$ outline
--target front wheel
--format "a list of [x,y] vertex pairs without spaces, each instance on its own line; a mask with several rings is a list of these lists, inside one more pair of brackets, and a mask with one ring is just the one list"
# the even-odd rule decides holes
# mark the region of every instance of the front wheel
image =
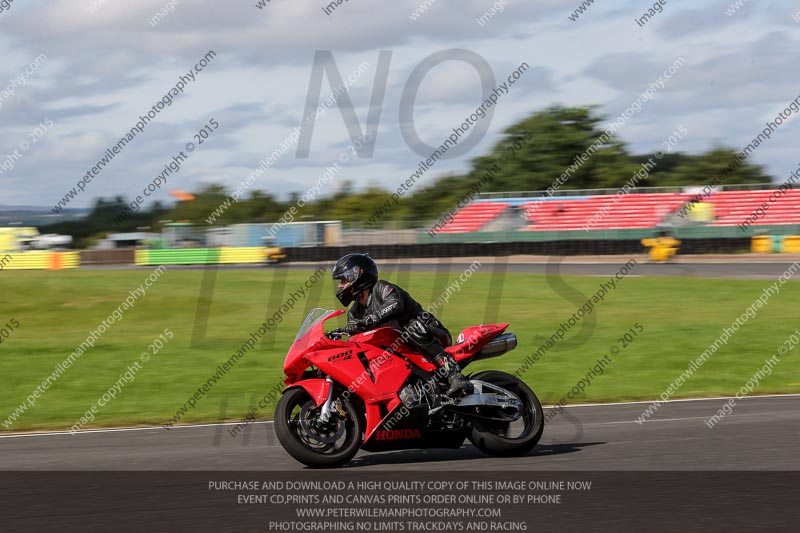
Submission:
[[485,371],[475,375],[470,378],[486,382],[508,390],[520,400],[522,413],[520,418],[513,422],[488,421],[476,420],[468,439],[478,448],[489,455],[501,457],[522,456],[535,447],[542,435],[544,426],[543,410],[539,401],[534,392],[522,381],[513,375],[499,371]]
[[319,420],[320,410],[309,395],[303,388],[294,388],[286,391],[277,404],[275,415],[275,428],[277,436],[285,450],[298,461],[312,468],[329,468],[342,466],[351,460],[360,448],[362,437],[362,426],[360,417],[349,399],[337,399],[331,411],[331,418],[326,425]]

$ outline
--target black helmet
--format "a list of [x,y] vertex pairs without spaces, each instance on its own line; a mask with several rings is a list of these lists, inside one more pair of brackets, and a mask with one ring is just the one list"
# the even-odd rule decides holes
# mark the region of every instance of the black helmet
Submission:
[[356,294],[367,288],[371,288],[378,281],[378,267],[374,260],[366,254],[361,254],[353,253],[344,256],[338,260],[334,267],[332,275],[333,279],[340,282],[334,286],[337,298],[346,308],[354,299]]

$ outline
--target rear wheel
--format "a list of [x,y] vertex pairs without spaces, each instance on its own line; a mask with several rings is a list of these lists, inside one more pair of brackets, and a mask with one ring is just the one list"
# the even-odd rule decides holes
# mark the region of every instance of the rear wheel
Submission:
[[294,388],[286,391],[277,404],[275,415],[275,429],[279,440],[286,451],[298,461],[312,468],[326,468],[342,466],[351,460],[360,448],[362,437],[362,426],[360,418],[351,401],[340,398],[334,402],[329,423],[323,423],[319,420],[321,408],[316,406],[310,395],[303,388]]
[[522,411],[519,419],[512,422],[503,422],[476,420],[473,424],[473,428],[468,438],[475,446],[489,455],[503,457],[524,455],[535,447],[542,435],[544,426],[543,411],[540,403],[534,392],[523,381],[508,373],[497,371],[487,371],[473,375],[471,379],[484,381],[505,389],[512,393],[519,399]]

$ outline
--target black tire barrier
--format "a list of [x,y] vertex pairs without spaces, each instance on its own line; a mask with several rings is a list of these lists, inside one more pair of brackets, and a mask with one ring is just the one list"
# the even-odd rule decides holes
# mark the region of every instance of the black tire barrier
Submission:
[[[622,255],[647,253],[647,248],[642,245],[640,240],[582,240],[493,242],[469,243],[401,244],[317,247],[292,247],[284,248],[288,261],[297,262],[317,262],[334,261],[349,253],[367,253],[377,260],[392,259],[462,257],[524,255],[565,256],[588,255]],[[678,254],[729,253],[750,252],[750,238],[744,238],[717,238],[683,239]]]
[[84,250],[80,251],[80,265],[101,265],[124,264],[135,264],[135,248],[122,248],[124,249],[100,250]]

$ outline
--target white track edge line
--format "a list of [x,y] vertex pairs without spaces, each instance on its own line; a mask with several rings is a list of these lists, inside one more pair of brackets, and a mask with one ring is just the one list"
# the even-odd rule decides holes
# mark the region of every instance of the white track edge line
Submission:
[[[144,431],[165,430],[164,426],[143,426],[141,427],[120,428],[92,429],[76,431],[74,434],[108,433],[123,432]],[[72,433],[68,431],[54,431],[50,432],[26,433],[0,435],[0,439],[11,438],[34,437],[64,435],[71,435]],[[224,426],[235,426],[241,424],[241,422],[229,422],[225,423],[192,424],[172,426],[168,430]],[[274,421],[256,421],[249,424],[272,424]]]
[[[800,394],[774,394],[770,395],[746,396],[738,398],[732,396],[680,399],[660,401],[665,404],[672,403],[735,399],[739,400],[756,399],[766,399],[792,397],[800,397]],[[164,426],[145,426],[145,427],[93,429],[77,431],[73,434],[84,434],[141,431],[164,430]],[[600,403],[572,404],[564,405],[565,409],[577,407],[594,407],[628,405],[645,404],[652,403],[659,400],[651,400],[647,401],[618,402]],[[65,435],[70,435],[70,431],[55,431],[52,432],[27,433],[0,435],[0,439]],[[173,426],[169,429],[184,429],[223,426],[233,426],[241,424],[241,422],[228,422],[226,423],[213,423]],[[274,421],[257,421],[250,424],[272,424]],[[551,409],[555,406],[547,405],[542,408]]]
[[[756,395],[738,397],[734,396],[711,397],[701,398],[692,398],[668,400],[665,401],[656,399],[650,400],[623,402],[593,403],[577,404],[566,404],[563,408],[605,406],[631,405],[642,404],[649,404],[657,402],[664,404],[686,402],[705,401],[735,399],[739,400],[752,399],[762,399],[792,397],[800,397],[799,393],[789,393],[785,394],[778,394]],[[555,406],[542,406],[546,408],[552,408]]]

